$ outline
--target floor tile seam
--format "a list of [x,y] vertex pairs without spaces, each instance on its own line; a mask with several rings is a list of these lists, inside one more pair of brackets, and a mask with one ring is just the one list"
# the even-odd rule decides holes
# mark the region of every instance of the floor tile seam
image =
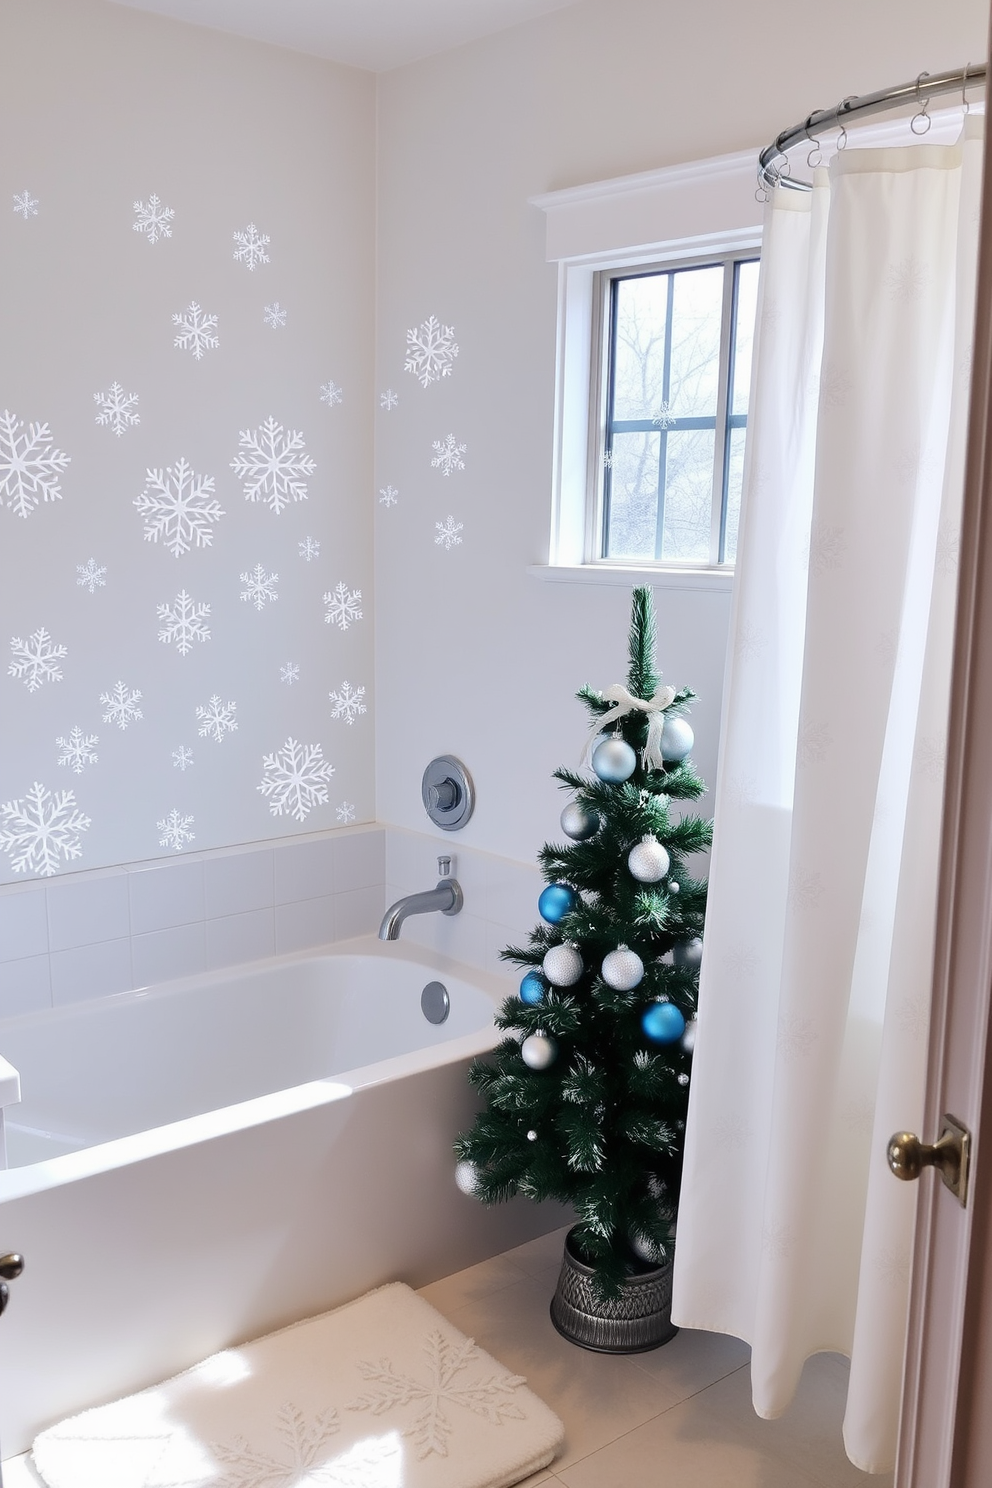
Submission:
[[[832,1475],[825,1478],[820,1476],[818,1470],[806,1463],[799,1464],[791,1457],[780,1450],[772,1443],[760,1443],[752,1438],[747,1444],[765,1457],[773,1459],[777,1464],[790,1472],[799,1474],[802,1480],[798,1488],[831,1488],[849,1488]],[[716,1420],[726,1424],[726,1416],[718,1406],[702,1401],[696,1405]],[[741,1368],[749,1367],[744,1364]]]
[[[522,1277],[495,1285],[492,1289],[459,1301],[456,1310],[475,1305],[483,1305],[489,1298],[531,1279],[526,1277]],[[432,1287],[443,1286],[449,1278],[441,1278],[436,1282],[427,1284],[424,1288],[418,1290],[422,1293],[427,1291]]]
[[[687,1394],[671,1402],[656,1414],[660,1415],[705,1393],[709,1390],[742,1370],[749,1368],[749,1364],[745,1363],[729,1369],[724,1373],[711,1380],[706,1384],[692,1390]],[[637,1358],[632,1358],[631,1362],[639,1368],[640,1372],[657,1384],[661,1383],[658,1375],[640,1364]]]

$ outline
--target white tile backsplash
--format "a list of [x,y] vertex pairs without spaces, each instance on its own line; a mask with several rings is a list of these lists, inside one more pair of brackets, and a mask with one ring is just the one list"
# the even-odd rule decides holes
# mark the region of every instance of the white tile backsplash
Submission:
[[335,892],[363,889],[383,885],[385,872],[385,833],[379,832],[360,833],[340,838],[335,842],[334,873]]
[[0,963],[47,954],[49,948],[46,889],[41,885],[32,885],[5,893],[0,899]]
[[325,838],[291,844],[275,853],[275,905],[281,905],[311,900],[333,894],[335,885],[334,864],[338,844],[334,839]]
[[48,954],[0,963],[0,1016],[11,1016],[40,1010],[50,1007],[52,1002],[49,959]]
[[274,910],[270,907],[239,914],[211,919],[206,922],[206,965],[209,970],[273,956],[275,952]]
[[202,922],[205,916],[204,865],[201,861],[171,863],[130,872],[128,876],[130,896],[131,932],[134,936],[179,926]]
[[52,1000],[56,1006],[63,1004],[112,994],[130,989],[132,985],[131,970],[131,946],[129,937],[55,952],[50,955]]
[[201,920],[195,923],[170,927],[138,934],[132,937],[132,964],[133,986],[141,987],[196,974],[206,969],[205,946],[205,926]]
[[376,932],[385,909],[383,885],[379,884],[340,892],[335,897],[335,939],[345,939]]
[[130,934],[128,875],[123,869],[109,874],[49,885],[46,891],[48,907],[49,945],[53,952],[126,937]]
[[204,879],[206,914],[207,919],[239,914],[271,907],[274,901],[274,853],[271,848],[224,855],[204,861]]
[[290,903],[277,904],[275,911],[275,938],[276,954],[286,954],[322,945],[337,938],[334,896],[327,895],[316,898]]

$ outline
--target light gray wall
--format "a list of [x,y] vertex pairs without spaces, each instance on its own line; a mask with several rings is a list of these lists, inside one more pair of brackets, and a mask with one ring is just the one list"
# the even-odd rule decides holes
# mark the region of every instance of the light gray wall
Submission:
[[[649,0],[589,0],[515,29],[387,74],[379,79],[379,246],[377,386],[399,391],[397,407],[378,413],[376,488],[396,487],[396,505],[377,507],[378,815],[384,821],[423,829],[418,778],[433,753],[452,750],[466,760],[478,785],[478,813],[458,839],[524,861],[557,829],[562,796],[548,776],[557,764],[578,762],[586,715],[571,696],[584,681],[602,687],[624,678],[629,595],[622,589],[541,583],[524,570],[548,559],[557,271],[543,260],[543,214],[526,204],[531,194],[761,145],[816,106],[985,56],[986,0],[841,0],[826,7],[808,0],[707,0],[680,6]],[[729,604],[727,596],[658,590],[659,662],[667,682],[696,688],[697,763],[713,779]],[[424,389],[403,367],[406,332],[432,314],[453,329],[460,351],[449,376]],[[430,466],[432,443],[451,433],[465,446],[465,468],[446,477]],[[435,523],[462,522],[459,545],[435,546]]]
[[[15,880],[19,832],[30,832],[31,788],[39,782],[46,816],[67,791],[65,844],[79,843],[79,857],[59,856],[59,872],[153,858],[173,852],[158,825],[175,810],[195,835],[176,844],[191,851],[335,827],[339,807],[359,821],[374,817],[372,681],[373,676],[371,479],[375,144],[374,79],[370,74],[92,0],[6,0],[0,18],[0,53],[6,62],[0,100],[0,410],[49,427],[53,446],[71,457],[58,476],[62,496],[19,514],[10,501],[0,505],[0,803],[0,881]],[[146,538],[147,520],[133,503],[146,489],[146,470],[174,468],[180,458],[213,481],[223,517],[208,526],[213,543],[179,554]],[[307,496],[277,512],[264,500],[249,502],[233,462],[242,450],[241,435],[270,419],[303,435]],[[328,798],[297,816],[272,814],[262,757],[282,754],[289,739],[321,749],[315,784]],[[182,655],[157,611],[183,592],[209,609],[209,636]],[[216,319],[219,344],[197,359],[176,345],[173,318],[195,301]],[[41,628],[66,652],[52,662],[62,673],[31,689],[10,638],[27,642]],[[340,582],[362,595],[363,618],[345,630],[325,623],[323,596]],[[120,432],[98,424],[95,397],[117,382],[141,419]],[[154,242],[134,229],[134,207],[153,193],[174,212],[170,237]],[[99,699],[120,681],[140,695],[141,718],[119,729]],[[236,704],[237,730],[202,736],[197,712],[213,697]],[[271,239],[254,270],[235,258],[235,235],[252,223]],[[365,686],[365,715],[335,719],[329,692]],[[74,772],[57,743],[77,728],[97,760]],[[258,565],[279,599],[254,607],[242,577]],[[265,308],[279,302],[286,324],[267,325]],[[342,401],[324,404],[319,389],[332,380]],[[92,557],[101,583],[76,582]],[[174,750],[192,750],[190,768],[176,768]],[[45,865],[33,854],[19,876],[30,877]],[[300,556],[307,536],[320,544],[319,557]],[[298,680],[282,680],[287,663],[299,668]],[[27,190],[26,216],[11,203]]]

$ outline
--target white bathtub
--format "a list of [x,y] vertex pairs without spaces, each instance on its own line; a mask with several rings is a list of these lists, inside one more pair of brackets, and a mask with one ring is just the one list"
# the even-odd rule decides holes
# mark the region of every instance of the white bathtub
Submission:
[[[367,939],[0,1022],[0,1055],[20,1072],[22,1101],[5,1110],[9,1168],[0,1173],[0,1250],[20,1250],[27,1263],[0,1324],[0,1440],[4,1457],[26,1449],[37,1431],[66,1414],[171,1375],[204,1355],[348,1299],[391,1278],[420,1286],[563,1222],[559,1210],[513,1203],[490,1211],[459,1193],[453,1182],[452,1142],[475,1108],[465,1077],[468,1060],[494,1043],[493,1013],[509,984],[406,945]],[[448,1021],[434,1027],[421,1014],[420,990],[431,979],[443,980],[452,1003]]]

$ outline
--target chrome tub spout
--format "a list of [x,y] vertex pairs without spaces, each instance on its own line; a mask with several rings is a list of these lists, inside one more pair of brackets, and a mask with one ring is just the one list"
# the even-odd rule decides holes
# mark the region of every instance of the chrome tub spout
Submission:
[[398,940],[403,921],[410,915],[438,912],[449,916],[457,914],[463,907],[464,899],[461,887],[455,878],[450,876],[451,857],[438,857],[439,881],[433,889],[404,896],[396,902],[386,911],[378,931],[378,939],[385,941]]

